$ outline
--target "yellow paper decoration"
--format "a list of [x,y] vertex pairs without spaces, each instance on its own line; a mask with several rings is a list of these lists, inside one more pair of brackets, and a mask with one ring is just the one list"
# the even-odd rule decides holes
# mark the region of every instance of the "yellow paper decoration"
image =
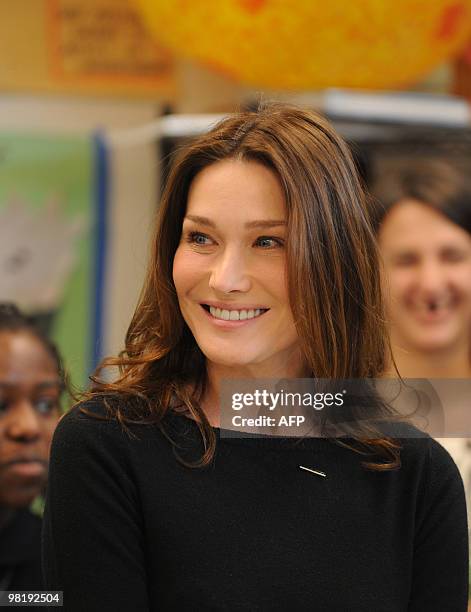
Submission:
[[471,34],[471,0],[138,0],[147,23],[160,41],[167,45],[178,55],[195,59],[247,84],[278,89],[309,89],[326,87],[385,88],[406,86],[414,82],[462,48]]

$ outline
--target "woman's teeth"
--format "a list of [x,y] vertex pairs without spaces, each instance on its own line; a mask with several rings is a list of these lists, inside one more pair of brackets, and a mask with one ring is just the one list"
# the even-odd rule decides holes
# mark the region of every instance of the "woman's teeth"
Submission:
[[420,300],[411,305],[416,313],[420,316],[424,315],[431,316],[440,316],[454,308],[455,302],[452,297],[441,297],[443,298]]
[[431,312],[434,312],[448,308],[451,306],[451,300],[447,298],[443,298],[441,299],[431,300],[426,303],[425,305],[425,309]]
[[254,318],[259,316],[266,311],[265,309],[245,310],[229,310],[217,308],[210,306],[209,309],[212,316],[218,319],[229,321],[229,320],[234,321],[250,319]]

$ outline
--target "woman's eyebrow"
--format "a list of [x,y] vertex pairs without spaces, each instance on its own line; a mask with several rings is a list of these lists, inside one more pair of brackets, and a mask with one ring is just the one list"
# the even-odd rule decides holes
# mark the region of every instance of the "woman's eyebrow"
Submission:
[[[249,229],[256,228],[269,228],[279,226],[286,226],[286,221],[282,220],[255,220],[246,223],[245,227]],[[186,215],[185,219],[187,219],[199,224],[214,228],[216,228],[215,223],[211,220],[205,217],[194,215]]]
[[[58,379],[48,381],[40,382],[34,385],[34,389],[40,390],[52,388],[62,388],[62,380]],[[0,380],[0,388],[7,391],[11,389],[15,389],[19,383],[21,384],[25,381],[19,380],[14,382],[4,381]]]
[[44,389],[61,387],[63,382],[59,379],[55,379],[57,380],[46,381],[39,383],[34,386],[38,389]]

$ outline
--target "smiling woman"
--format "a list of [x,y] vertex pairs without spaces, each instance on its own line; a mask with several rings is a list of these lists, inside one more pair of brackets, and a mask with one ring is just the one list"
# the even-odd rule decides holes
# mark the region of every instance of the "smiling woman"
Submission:
[[[285,242],[286,238],[286,206],[281,186],[274,172],[258,162],[231,160],[224,160],[202,170],[194,180],[189,192],[186,215],[183,224],[182,238],[174,258],[173,277],[181,313],[205,357],[209,380],[214,381],[228,375],[235,378],[278,377],[293,378],[311,375],[300,352],[298,336],[289,302],[286,274]],[[218,425],[218,392],[213,396],[212,425]],[[243,202],[250,202],[250,207],[242,206]]]
[[[403,426],[404,440],[390,438],[378,421],[391,413],[376,396],[366,408],[373,421],[357,420],[354,437],[339,440],[316,437],[300,439],[230,437],[219,427],[223,379],[360,379],[360,385],[383,372],[387,345],[375,241],[362,191],[348,147],[324,119],[312,112],[283,105],[269,105],[228,118],[181,151],[173,166],[161,201],[146,281],[120,357],[105,359],[85,400],[61,420],[53,442],[51,476],[45,515],[45,561],[49,589],[63,590],[67,611],[161,610],[312,610],[386,611],[465,610],[467,581],[466,518],[462,484],[455,466],[442,447],[409,426]],[[101,377],[104,368],[118,367],[115,379]]]

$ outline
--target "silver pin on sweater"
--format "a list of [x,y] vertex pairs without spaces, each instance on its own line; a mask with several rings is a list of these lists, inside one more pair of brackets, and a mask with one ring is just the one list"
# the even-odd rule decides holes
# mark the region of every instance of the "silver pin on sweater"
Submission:
[[307,471],[322,477],[326,477],[326,473],[316,470],[300,465],[299,468],[303,470]]

